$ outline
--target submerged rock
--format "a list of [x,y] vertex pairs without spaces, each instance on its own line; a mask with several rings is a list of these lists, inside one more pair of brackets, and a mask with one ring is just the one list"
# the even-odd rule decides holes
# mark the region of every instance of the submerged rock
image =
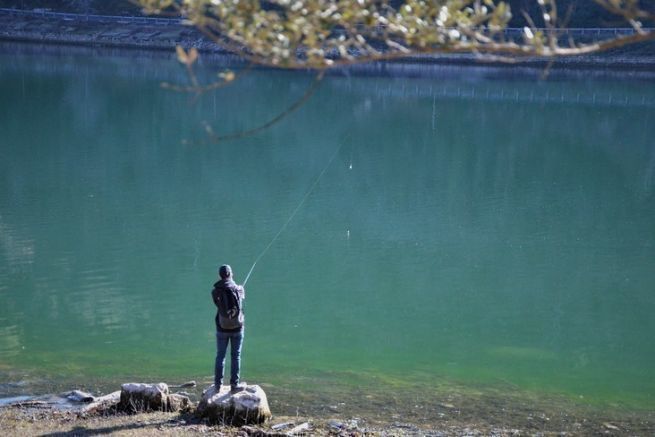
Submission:
[[78,390],[74,390],[65,394],[64,393],[64,397],[71,401],[75,402],[90,403],[95,400],[94,396],[88,393]]
[[192,380],[176,386],[171,386],[171,388],[178,388],[176,389],[183,388],[191,388],[196,387],[197,384],[195,380]]
[[131,413],[146,411],[165,411],[174,412],[190,408],[190,401],[188,397],[178,394],[170,394],[168,386],[164,383],[153,384],[133,383],[122,384],[122,389],[120,395],[120,400],[117,407],[119,411]]
[[265,392],[257,385],[246,385],[243,390],[232,393],[229,386],[224,386],[218,393],[213,385],[203,392],[202,398],[197,408],[196,413],[201,417],[206,418],[212,423],[220,423],[229,425],[238,426],[263,423],[271,418],[271,413]]

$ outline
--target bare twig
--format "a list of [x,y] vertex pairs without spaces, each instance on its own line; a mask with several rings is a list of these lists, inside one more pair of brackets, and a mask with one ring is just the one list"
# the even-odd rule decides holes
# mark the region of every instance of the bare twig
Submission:
[[205,85],[191,86],[181,86],[165,82],[161,83],[162,88],[178,92],[187,93],[204,93],[225,87],[234,83],[238,79],[250,72],[253,66],[253,63],[249,63],[247,67],[243,69],[240,73],[234,74],[234,78],[230,80],[215,81]]
[[213,133],[213,131],[205,126],[212,142],[216,142],[241,138],[253,135],[270,127],[277,123],[287,116],[295,111],[303,105],[314,93],[318,87],[324,76],[325,71],[320,70],[301,98],[295,102],[285,110],[270,120],[259,126],[246,130],[224,135],[217,135]]

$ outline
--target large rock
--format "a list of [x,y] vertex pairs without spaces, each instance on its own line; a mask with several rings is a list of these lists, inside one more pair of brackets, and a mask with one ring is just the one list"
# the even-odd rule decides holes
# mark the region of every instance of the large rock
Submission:
[[196,411],[199,416],[207,419],[214,424],[218,423],[237,426],[263,423],[271,418],[271,413],[265,392],[257,385],[246,386],[240,391],[232,393],[229,386],[224,386],[218,393],[213,385],[204,391]]
[[169,389],[166,383],[151,384],[135,383],[128,383],[121,386],[120,400],[117,407],[119,411],[131,413],[146,411],[171,411],[171,412],[188,409],[190,406],[190,401],[188,397],[177,394],[169,394]]

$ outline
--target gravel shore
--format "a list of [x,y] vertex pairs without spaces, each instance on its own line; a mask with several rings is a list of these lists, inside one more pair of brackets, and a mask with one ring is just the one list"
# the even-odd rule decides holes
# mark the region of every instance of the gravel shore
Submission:
[[101,414],[85,415],[71,412],[51,411],[41,411],[32,407],[0,408],[0,435],[43,436],[79,436],[108,434],[126,436],[220,435],[225,436],[284,436],[288,435],[347,436],[499,436],[519,436],[530,435],[549,436],[580,435],[645,436],[652,435],[653,429],[638,427],[626,428],[609,421],[576,423],[572,428],[555,430],[536,426],[513,427],[501,424],[491,425],[482,422],[458,423],[439,423],[421,426],[400,422],[381,424],[368,421],[364,419],[335,417],[328,419],[298,416],[277,416],[269,423],[258,426],[233,427],[221,425],[209,425],[188,414],[157,412],[130,415],[120,414]]
[[[275,387],[266,388],[274,418],[264,425],[243,427],[213,426],[194,416],[195,406],[187,413],[171,413],[157,412],[128,415],[117,413],[110,405],[103,409],[85,409],[86,404],[76,405],[53,402],[57,395],[38,397],[23,396],[0,407],[0,435],[89,435],[108,434],[131,435],[179,435],[183,434],[246,435],[268,436],[287,435],[296,427],[302,435],[343,435],[404,436],[409,435],[442,436],[586,435],[655,436],[655,410],[610,404],[601,406],[558,396],[525,392],[508,386],[476,390],[464,387],[437,388],[428,386],[378,390],[372,388],[365,392],[355,389],[332,392],[327,385],[321,392]],[[188,389],[192,400],[198,400],[201,387]]]

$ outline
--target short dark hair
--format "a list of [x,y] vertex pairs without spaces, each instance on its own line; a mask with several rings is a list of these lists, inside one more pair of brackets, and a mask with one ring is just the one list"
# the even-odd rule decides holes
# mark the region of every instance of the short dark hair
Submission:
[[219,267],[219,274],[222,279],[225,279],[230,277],[231,275],[232,277],[232,270],[230,266],[226,264]]

